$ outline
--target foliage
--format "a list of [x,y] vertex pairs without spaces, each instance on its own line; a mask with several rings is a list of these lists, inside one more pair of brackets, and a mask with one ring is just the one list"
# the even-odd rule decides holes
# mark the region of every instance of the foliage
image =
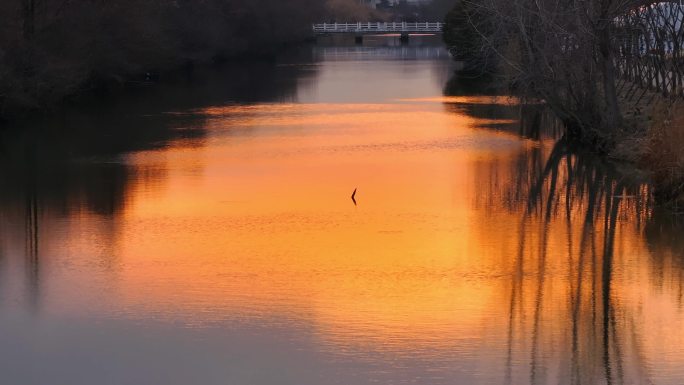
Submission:
[[331,22],[342,22],[340,23],[355,22],[374,21],[384,19],[385,15],[368,7],[356,0],[327,0],[325,3],[325,9],[326,13],[325,20]]
[[493,28],[490,23],[491,19],[486,16],[479,13],[484,9],[471,1],[460,1],[456,5],[446,16],[444,20],[445,24],[443,37],[453,56],[457,60],[464,62],[466,72],[474,73],[478,72],[483,74],[494,70],[495,64],[495,60],[493,52],[485,40],[485,37],[490,35]]

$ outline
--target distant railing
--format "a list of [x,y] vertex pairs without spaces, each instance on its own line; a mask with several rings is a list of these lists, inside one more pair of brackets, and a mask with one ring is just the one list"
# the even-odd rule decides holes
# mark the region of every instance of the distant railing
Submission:
[[356,23],[319,23],[313,25],[313,32],[317,34],[340,33],[354,33],[358,34],[375,33],[442,33],[444,23],[436,22],[416,22],[412,23],[406,22],[358,22]]
[[[637,105],[646,95],[648,90],[655,91],[667,96],[684,98],[684,29],[684,4],[663,1],[636,9],[615,20],[614,27],[615,65],[626,84],[618,84],[620,90],[624,90],[629,101],[634,100]],[[654,100],[655,92],[649,99],[649,103]],[[641,92],[636,91],[640,88]]]

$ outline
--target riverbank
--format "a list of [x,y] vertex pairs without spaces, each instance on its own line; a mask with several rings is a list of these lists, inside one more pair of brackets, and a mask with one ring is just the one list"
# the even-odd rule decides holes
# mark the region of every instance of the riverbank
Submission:
[[54,4],[46,2],[38,7],[24,7],[26,2],[11,0],[0,5],[0,17],[8,22],[0,26],[0,116],[6,120],[16,120],[39,111],[50,110],[66,99],[86,92],[135,84],[147,84],[156,82],[166,73],[180,69],[191,70],[193,66],[241,57],[272,56],[284,45],[302,41],[310,35],[310,24],[324,13],[324,6],[315,0],[295,0],[284,7],[280,1],[265,0],[243,3],[209,0],[198,3],[190,1],[154,2],[127,0],[111,3],[82,3]]
[[[592,153],[614,163],[624,177],[634,177],[649,181],[655,204],[673,212],[680,212],[684,206],[684,101],[680,99],[665,98],[658,92],[631,87],[631,84],[624,84],[620,89],[619,99],[623,118],[623,123],[618,132],[611,135],[612,145],[608,151],[602,152],[580,141],[569,138],[568,146],[581,153]],[[548,107],[538,103],[522,104],[519,114],[521,135],[538,140],[541,132],[545,130],[556,132],[556,138],[567,137],[567,128]],[[445,89],[447,94],[468,90],[490,95],[499,95],[511,93],[506,82],[500,82],[501,76],[473,71],[461,62],[456,62],[461,76],[454,76]]]
[[228,73],[236,69],[234,81],[234,85],[239,87],[244,81],[242,72],[245,67],[263,68],[273,66],[281,56],[286,56],[294,52],[306,52],[301,49],[309,44],[305,38],[292,42],[260,47],[252,50],[229,54],[219,53],[196,60],[189,60],[162,68],[157,68],[144,72],[138,72],[86,79],[77,87],[67,90],[39,104],[23,104],[5,105],[0,116],[0,127],[22,126],[38,120],[58,114],[62,111],[90,105],[93,101],[97,104],[107,101],[144,94],[155,88],[165,88],[176,85],[183,87],[189,82],[198,81],[206,82],[209,73],[220,74],[220,83],[225,82]]
[[[152,68],[142,71],[96,75],[81,79],[68,86],[53,90],[48,94],[35,94],[32,99],[19,96],[4,98],[0,104],[0,128],[15,125],[20,125],[37,117],[50,115],[71,107],[86,104],[93,98],[100,99],[110,97],[118,97],[124,94],[141,91],[167,84],[173,84],[192,80],[198,72],[227,71],[236,66],[244,67],[245,64],[257,66],[270,65],[276,62],[278,57],[291,51],[296,51],[309,43],[303,38],[290,42],[256,47],[243,51],[231,53],[218,53],[191,60],[180,61],[161,67]],[[238,78],[235,83],[241,83]]]
[[[613,6],[611,2],[600,3],[578,13],[578,8],[570,4],[557,5],[532,3],[527,6],[511,5],[503,0],[459,2],[446,18],[444,39],[457,58],[464,61],[468,70],[498,78],[498,82],[523,99],[540,100],[563,122],[565,137],[578,148],[612,158],[630,162],[652,173],[654,198],[659,205],[676,209],[684,202],[684,163],[680,154],[684,151],[684,140],[681,127],[684,114],[680,84],[681,74],[679,68],[671,64],[672,57],[680,57],[680,46],[667,43],[677,40],[681,32],[684,7],[665,3],[632,9],[626,4]],[[659,28],[664,22],[672,28]],[[560,24],[548,20],[563,20]]]
[[678,212],[684,207],[684,100],[678,99],[669,99],[650,91],[646,91],[641,103],[635,105],[633,102],[627,103],[627,95],[621,95],[621,104],[630,106],[630,110],[624,112],[625,120],[625,126],[618,138],[614,149],[609,156],[632,163],[650,173],[653,189],[653,193],[657,203]]

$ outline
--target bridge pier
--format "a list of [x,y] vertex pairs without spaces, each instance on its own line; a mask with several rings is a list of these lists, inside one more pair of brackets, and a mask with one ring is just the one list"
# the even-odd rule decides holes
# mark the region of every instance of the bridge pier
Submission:
[[356,35],[355,38],[355,44],[359,45],[363,44],[363,35]]
[[400,36],[400,42],[403,44],[408,44],[409,40],[409,34],[407,33],[402,33]]

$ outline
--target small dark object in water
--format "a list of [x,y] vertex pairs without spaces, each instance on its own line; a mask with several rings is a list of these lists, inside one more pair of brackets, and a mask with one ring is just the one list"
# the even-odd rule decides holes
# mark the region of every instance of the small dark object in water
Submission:
[[355,188],[351,196],[351,198],[355,205],[357,205],[357,203],[355,199],[355,195],[357,191],[357,188]]

